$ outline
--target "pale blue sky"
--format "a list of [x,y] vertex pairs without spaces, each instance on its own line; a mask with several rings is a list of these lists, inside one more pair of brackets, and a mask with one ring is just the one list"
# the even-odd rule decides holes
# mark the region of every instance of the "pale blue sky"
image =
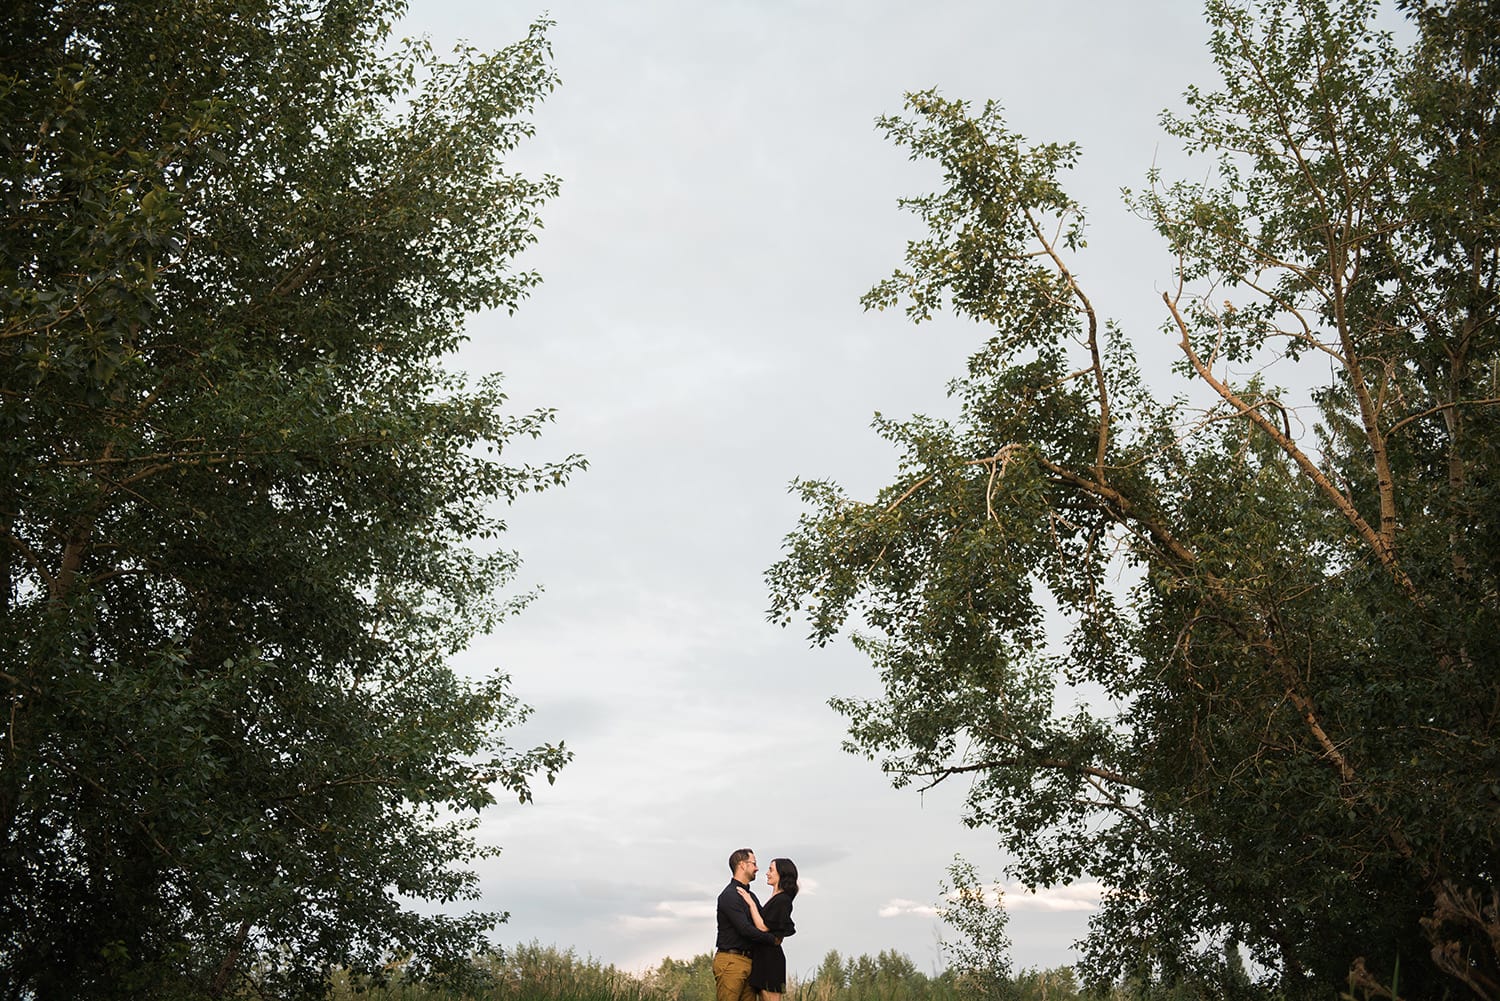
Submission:
[[[1181,164],[1156,122],[1188,83],[1212,83],[1200,10],[1193,2],[998,2],[553,0],[551,36],[563,84],[537,115],[538,134],[514,163],[564,180],[530,264],[546,282],[516,316],[476,317],[461,364],[474,371],[502,370],[517,407],[556,406],[559,421],[534,455],[586,453],[593,466],[564,491],[523,500],[508,515],[527,583],[546,586],[543,598],[461,658],[464,668],[501,667],[537,713],[528,733],[567,741],[578,757],[529,807],[499,806],[483,828],[505,853],[482,869],[487,904],[512,911],[500,942],[541,941],[634,969],[712,949],[712,897],[727,879],[726,854],[740,846],[795,859],[805,878],[787,954],[791,971],[810,974],[830,948],[850,956],[896,948],[929,973],[940,965],[933,906],[949,859],[961,851],[987,876],[1004,874],[992,834],[962,828],[957,783],[925,796],[889,789],[877,765],[842,753],[843,724],[826,699],[878,692],[876,675],[846,644],[809,650],[801,630],[768,626],[763,576],[799,511],[785,489],[793,477],[831,477],[864,494],[894,475],[893,455],[867,427],[872,414],[946,413],[945,386],[981,338],[976,328],[944,320],[913,328],[898,315],[862,313],[858,296],[895,266],[916,224],[895,203],[932,185],[932,173],[880,138],[873,118],[899,109],[904,92],[937,85],[948,96],[1001,101],[1013,127],[1039,141],[1078,139],[1084,154],[1071,188],[1091,211],[1090,249],[1076,269],[1099,311],[1122,321],[1149,365],[1169,356],[1158,299],[1172,272],[1151,231],[1120,206],[1119,187],[1141,185],[1149,166]],[[1010,930],[1017,967],[1068,963],[1089,914],[1087,890],[1013,901]],[[491,49],[521,36],[541,5],[418,0],[403,28],[445,47],[458,37]]]

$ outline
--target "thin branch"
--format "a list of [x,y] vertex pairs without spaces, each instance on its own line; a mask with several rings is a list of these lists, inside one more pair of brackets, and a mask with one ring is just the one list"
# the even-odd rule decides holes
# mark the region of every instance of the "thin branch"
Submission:
[[1087,317],[1087,343],[1092,363],[1091,368],[1096,377],[1100,411],[1094,470],[1099,480],[1104,481],[1104,463],[1108,448],[1110,417],[1109,395],[1098,345],[1097,328],[1097,317],[1091,302],[1079,285],[1071,271],[1056,252],[1054,245],[1044,236],[1039,223],[1029,208],[1024,210],[1025,217],[1036,239],[1040,242],[1069,289],[1078,302],[1082,313]]
[[1399,430],[1409,424],[1420,420],[1431,415],[1462,406],[1484,406],[1500,404],[1500,398],[1484,398],[1486,399],[1452,401],[1434,406],[1402,419],[1391,426],[1386,432],[1387,441]]
[[936,780],[924,790],[953,775],[1009,767],[1032,767],[1066,772],[1094,778],[1100,781],[1145,791],[1145,786],[1123,774],[1092,765],[1082,764],[1062,759],[1014,757],[1003,757],[961,765],[951,765],[929,770],[905,769],[903,773],[911,776],[932,778]]
[[1395,581],[1418,607],[1426,606],[1414,583],[1399,564],[1393,546],[1384,534],[1377,532],[1309,457],[1265,415],[1236,393],[1210,370],[1192,347],[1186,322],[1170,294],[1163,292],[1163,299],[1176,323],[1181,336],[1180,345],[1196,373],[1227,402],[1269,436],[1303,471],[1313,483],[1331,502],[1375,553]]
[[894,512],[903,502],[911,497],[915,492],[935,478],[935,474],[930,474],[918,480],[899,497],[889,505],[885,509],[884,513],[888,514]]

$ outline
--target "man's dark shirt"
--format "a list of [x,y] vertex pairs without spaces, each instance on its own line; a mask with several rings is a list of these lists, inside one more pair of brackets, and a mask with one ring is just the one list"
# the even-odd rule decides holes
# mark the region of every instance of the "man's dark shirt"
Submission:
[[756,928],[751,917],[749,906],[739,895],[738,889],[749,889],[746,885],[732,879],[717,898],[717,929],[716,950],[735,949],[749,951],[756,942],[774,944],[775,937]]

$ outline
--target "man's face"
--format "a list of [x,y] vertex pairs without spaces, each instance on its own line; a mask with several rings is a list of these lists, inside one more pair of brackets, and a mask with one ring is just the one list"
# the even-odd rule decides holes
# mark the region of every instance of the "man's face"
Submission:
[[747,884],[754,881],[758,871],[758,866],[754,854],[752,854],[740,863],[739,868],[740,879]]

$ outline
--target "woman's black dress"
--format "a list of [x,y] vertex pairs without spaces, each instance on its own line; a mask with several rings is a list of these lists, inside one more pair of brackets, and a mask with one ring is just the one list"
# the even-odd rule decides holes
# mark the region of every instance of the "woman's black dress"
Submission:
[[[755,990],[784,993],[786,977],[786,959],[782,946],[775,944],[756,944],[753,949],[751,974],[748,979],[748,985]],[[795,934],[795,927],[791,917],[792,899],[789,894],[777,893],[770,898],[761,909],[761,917],[771,934],[783,939]]]

